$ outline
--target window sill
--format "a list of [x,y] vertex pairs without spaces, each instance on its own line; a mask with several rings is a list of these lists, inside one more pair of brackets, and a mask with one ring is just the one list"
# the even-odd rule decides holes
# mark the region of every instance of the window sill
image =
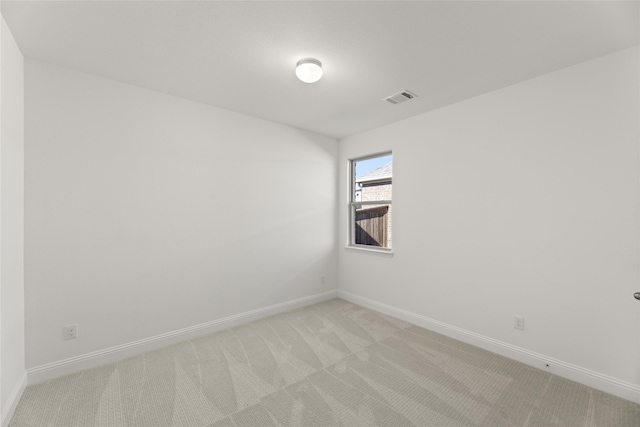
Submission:
[[392,249],[387,249],[379,248],[364,246],[357,246],[349,245],[344,247],[349,251],[365,253],[369,253],[373,255],[381,256],[391,258],[394,254]]

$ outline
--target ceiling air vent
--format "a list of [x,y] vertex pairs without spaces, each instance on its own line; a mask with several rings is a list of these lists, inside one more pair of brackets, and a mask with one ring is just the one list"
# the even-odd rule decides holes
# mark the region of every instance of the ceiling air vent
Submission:
[[386,101],[393,104],[397,104],[414,98],[418,96],[417,95],[407,90],[406,90],[404,91],[403,91],[388,97],[384,99]]

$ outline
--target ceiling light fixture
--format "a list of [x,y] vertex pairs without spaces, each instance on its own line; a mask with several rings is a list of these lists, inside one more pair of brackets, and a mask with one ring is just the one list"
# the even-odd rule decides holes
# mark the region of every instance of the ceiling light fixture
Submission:
[[296,65],[296,76],[302,81],[306,83],[313,83],[317,81],[321,78],[323,73],[321,61],[313,58],[305,58],[298,61]]

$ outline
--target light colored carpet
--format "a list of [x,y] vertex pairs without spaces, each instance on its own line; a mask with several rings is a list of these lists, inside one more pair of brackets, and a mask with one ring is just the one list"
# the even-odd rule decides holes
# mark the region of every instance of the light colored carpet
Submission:
[[206,336],[118,362],[27,387],[11,422],[10,427],[33,426],[236,426],[507,426],[640,426],[640,406],[373,311],[335,299]]

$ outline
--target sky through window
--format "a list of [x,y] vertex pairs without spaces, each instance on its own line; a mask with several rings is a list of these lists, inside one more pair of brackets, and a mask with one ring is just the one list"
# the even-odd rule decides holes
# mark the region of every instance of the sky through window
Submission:
[[367,173],[379,167],[392,161],[392,155],[390,154],[385,156],[373,158],[371,159],[358,161],[356,164],[356,169],[355,173],[357,179],[358,178]]

